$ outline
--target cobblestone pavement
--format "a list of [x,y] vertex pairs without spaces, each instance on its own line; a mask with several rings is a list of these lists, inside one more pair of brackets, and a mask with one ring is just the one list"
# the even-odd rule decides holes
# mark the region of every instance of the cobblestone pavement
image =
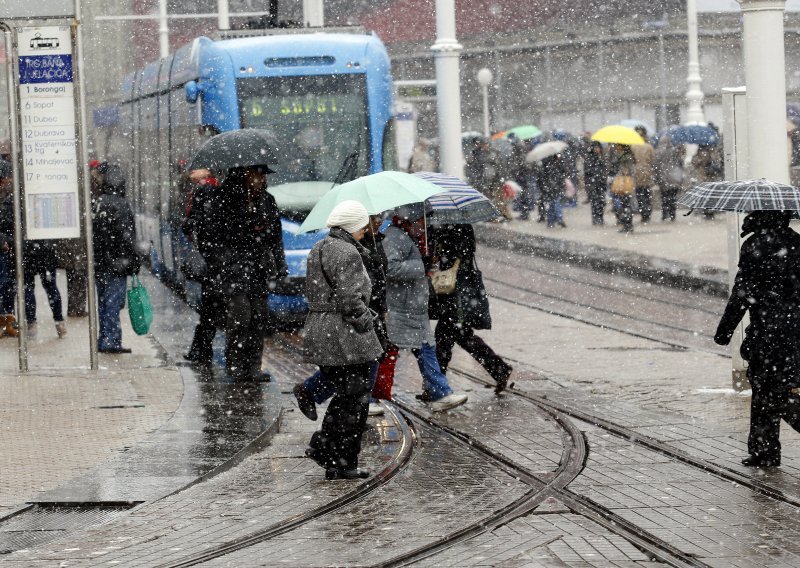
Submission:
[[418,566],[452,567],[471,566],[480,567],[529,568],[570,566],[608,568],[612,567],[627,568],[660,566],[621,537],[610,533],[592,521],[574,514],[556,500],[551,500],[532,514],[513,521],[498,529],[452,547],[435,556],[421,561]]
[[[307,442],[316,425],[292,410],[288,398],[279,433],[265,450],[246,459],[236,467],[209,480],[157,501],[140,506],[122,520],[73,534],[68,538],[33,550],[17,552],[4,559],[4,564],[25,566],[105,566],[112,565],[135,566],[155,566],[252,533],[316,508],[321,504],[341,496],[352,489],[352,484],[344,482],[326,482],[319,467],[303,456]],[[391,425],[383,420],[373,421],[362,456],[363,466],[377,470],[396,450],[398,438],[390,433]],[[310,367],[297,365],[296,357],[283,359],[268,358],[271,368],[278,376],[288,370],[283,386],[286,391],[292,382],[310,371]]]
[[[39,335],[30,345],[30,372],[23,374],[18,373],[17,340],[10,338],[0,338],[0,390],[3,394],[0,406],[0,454],[2,461],[0,480],[0,517],[47,490],[55,488],[74,476],[84,473],[128,448],[165,424],[179,406],[184,383],[177,369],[166,367],[161,353],[150,337],[138,337],[131,330],[128,321],[122,320],[125,343],[133,349],[134,354],[123,356],[100,355],[100,371],[89,371],[88,324],[86,318],[67,318],[68,336],[58,340],[44,291],[37,284]],[[63,274],[58,274],[61,291],[66,290]]]
[[[479,334],[514,364],[516,389],[628,429],[632,434],[620,436],[582,419],[569,418],[583,432],[589,448],[585,467],[563,493],[556,492],[531,513],[504,522],[417,562],[424,566],[598,566],[642,567],[656,564],[611,524],[594,520],[567,507],[577,495],[615,518],[630,524],[685,554],[694,564],[713,566],[797,566],[798,506],[768,496],[634,442],[637,433],[648,437],[798,498],[800,436],[784,432],[784,467],[772,472],[755,472],[738,465],[744,453],[749,399],[730,391],[729,359],[715,352],[668,347],[662,342],[602,326],[602,317],[592,324],[493,299],[494,329]],[[396,476],[356,502],[265,541],[204,563],[209,566],[365,566],[383,564],[443,539],[528,496],[531,487],[482,451],[484,447],[544,482],[563,464],[570,440],[563,428],[529,401],[509,393],[499,397],[463,373],[488,378],[471,359],[457,349],[449,375],[454,389],[470,394],[468,405],[434,416],[414,397],[422,388],[414,360],[405,352],[399,361],[395,391],[398,402],[479,443],[472,447],[433,426],[416,421],[421,440],[410,464]],[[304,419],[294,407],[290,386],[312,370],[273,345],[265,356],[266,365],[278,378],[279,403],[285,408],[279,432],[268,447],[220,475],[165,498],[139,506],[122,519],[71,534],[69,538],[7,556],[1,562],[13,566],[161,566],[271,527],[351,492],[359,483],[323,481],[320,469],[302,455],[315,424]],[[364,451],[364,465],[376,471],[398,450],[397,432],[388,419],[371,419]],[[715,299],[697,322],[698,334],[714,319]],[[495,278],[511,279],[499,261],[486,263]],[[577,274],[571,267],[564,293],[578,301],[581,292],[570,289]],[[681,292],[664,291],[668,302],[682,303]],[[558,286],[549,282],[540,288],[558,296]],[[637,285],[620,280],[619,288],[637,292]],[[641,302],[647,311],[663,309],[653,302]],[[627,307],[609,296],[616,313]]]

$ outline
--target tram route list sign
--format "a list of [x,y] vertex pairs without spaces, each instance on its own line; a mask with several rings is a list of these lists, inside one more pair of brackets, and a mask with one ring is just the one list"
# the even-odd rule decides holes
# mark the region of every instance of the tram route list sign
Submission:
[[23,27],[17,30],[19,61],[19,98],[21,122],[23,169],[22,179],[25,191],[26,239],[75,238],[80,236],[79,219],[79,193],[77,147],[73,82],[72,36],[68,26]]

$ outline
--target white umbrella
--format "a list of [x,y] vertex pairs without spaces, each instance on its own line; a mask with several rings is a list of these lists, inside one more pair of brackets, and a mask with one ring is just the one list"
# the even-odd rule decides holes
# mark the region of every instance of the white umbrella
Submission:
[[560,141],[550,141],[538,145],[526,155],[525,162],[530,163],[537,162],[560,153],[564,151],[568,147],[567,143]]

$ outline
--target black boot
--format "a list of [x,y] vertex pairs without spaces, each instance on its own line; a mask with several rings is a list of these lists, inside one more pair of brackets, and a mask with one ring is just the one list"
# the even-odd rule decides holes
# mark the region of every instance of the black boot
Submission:
[[302,383],[298,383],[293,387],[293,392],[300,410],[309,420],[316,421],[318,417],[315,404],[310,395]]
[[749,467],[763,468],[776,467],[781,466],[781,460],[780,456],[774,457],[770,457],[755,455],[751,455],[741,461],[742,465]]
[[347,470],[336,468],[327,468],[325,476],[326,480],[332,480],[343,479],[347,480],[360,479],[365,479],[371,475],[368,471],[356,468]]

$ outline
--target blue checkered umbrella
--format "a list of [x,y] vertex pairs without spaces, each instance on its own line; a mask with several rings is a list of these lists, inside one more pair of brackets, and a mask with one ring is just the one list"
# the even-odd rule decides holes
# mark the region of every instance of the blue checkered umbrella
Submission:
[[460,179],[456,177],[445,174],[429,172],[417,172],[413,174],[447,190],[425,200],[431,207],[431,213],[427,221],[433,225],[456,224],[469,224],[501,217],[500,211],[481,193]]
[[757,180],[709,182],[699,184],[691,188],[679,199],[678,203],[691,209],[703,209],[746,212],[765,210],[792,211],[800,211],[800,190],[792,186],[773,182],[763,179]]

